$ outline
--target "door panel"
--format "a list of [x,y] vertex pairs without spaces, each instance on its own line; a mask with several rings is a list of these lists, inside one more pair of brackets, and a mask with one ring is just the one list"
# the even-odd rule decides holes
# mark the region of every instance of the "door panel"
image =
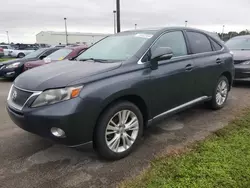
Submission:
[[186,65],[193,65],[193,60],[189,58],[190,59],[184,58],[178,58],[163,62],[159,62],[159,66],[158,69],[151,72],[151,84],[152,88],[151,95],[152,105],[153,109],[152,110],[153,114],[151,115],[155,116],[166,111],[183,104],[197,98],[194,92],[195,82],[193,72],[196,68],[195,67],[191,70],[186,70]]

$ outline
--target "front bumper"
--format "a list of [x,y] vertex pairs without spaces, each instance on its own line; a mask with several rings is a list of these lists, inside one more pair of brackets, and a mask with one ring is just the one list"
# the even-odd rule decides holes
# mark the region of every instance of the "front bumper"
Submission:
[[240,65],[235,65],[235,75],[234,80],[245,80],[250,79],[250,65],[246,65],[238,64]]
[[18,76],[18,75],[22,73],[22,68],[20,67],[16,68],[13,68],[9,69],[3,68],[1,69],[0,67],[0,77],[10,78],[14,78]]
[[[8,105],[7,110],[12,121],[21,128],[27,131],[49,139],[54,141],[58,143],[70,146],[74,146],[84,144],[92,141],[93,133],[97,116],[95,114],[92,110],[92,108],[88,109],[86,106],[78,105],[84,103],[81,98],[76,98],[70,100],[55,104],[42,107],[34,108],[24,107],[21,111],[14,108]],[[65,132],[66,138],[58,138],[52,135],[51,130],[52,127],[60,128]]]

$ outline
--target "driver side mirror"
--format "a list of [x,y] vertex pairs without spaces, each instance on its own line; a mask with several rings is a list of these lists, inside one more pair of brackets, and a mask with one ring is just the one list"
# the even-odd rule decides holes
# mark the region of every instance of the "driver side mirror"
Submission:
[[46,56],[47,55],[43,55],[38,58],[41,60],[43,60]]
[[172,58],[173,56],[173,52],[171,48],[169,47],[159,47],[157,48],[153,51],[151,51],[151,58],[150,65],[151,63],[151,68],[154,70],[158,68],[158,61],[164,60],[168,60]]

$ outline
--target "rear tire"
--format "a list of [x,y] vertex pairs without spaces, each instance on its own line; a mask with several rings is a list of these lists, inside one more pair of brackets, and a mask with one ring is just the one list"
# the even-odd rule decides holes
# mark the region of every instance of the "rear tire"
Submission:
[[101,116],[97,124],[94,135],[94,146],[98,154],[102,157],[109,160],[117,160],[125,157],[131,153],[137,145],[142,135],[143,131],[143,118],[142,114],[137,106],[130,102],[126,101],[120,101],[107,108]]
[[224,107],[226,103],[228,97],[228,93],[230,88],[228,79],[224,76],[221,76],[218,81],[214,89],[212,98],[210,102],[209,103],[210,107],[215,110],[218,110]]
[[25,57],[25,54],[23,53],[19,53],[17,57],[17,58],[21,58]]

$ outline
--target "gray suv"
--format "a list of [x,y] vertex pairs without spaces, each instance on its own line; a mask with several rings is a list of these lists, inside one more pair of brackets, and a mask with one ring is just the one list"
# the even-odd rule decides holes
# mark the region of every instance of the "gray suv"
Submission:
[[229,52],[228,48],[217,39],[202,31],[188,28],[173,27],[156,30],[139,30],[123,32],[106,38],[97,43],[74,59],[53,63],[30,70],[20,75],[15,81],[9,92],[7,109],[12,120],[20,127],[25,130],[67,145],[74,146],[93,142],[93,146],[102,157],[114,160],[127,156],[135,147],[143,134],[144,129],[158,120],[172,114],[176,113],[199,103],[208,102],[213,109],[220,109],[225,105],[232,83],[234,72],[233,56]]

